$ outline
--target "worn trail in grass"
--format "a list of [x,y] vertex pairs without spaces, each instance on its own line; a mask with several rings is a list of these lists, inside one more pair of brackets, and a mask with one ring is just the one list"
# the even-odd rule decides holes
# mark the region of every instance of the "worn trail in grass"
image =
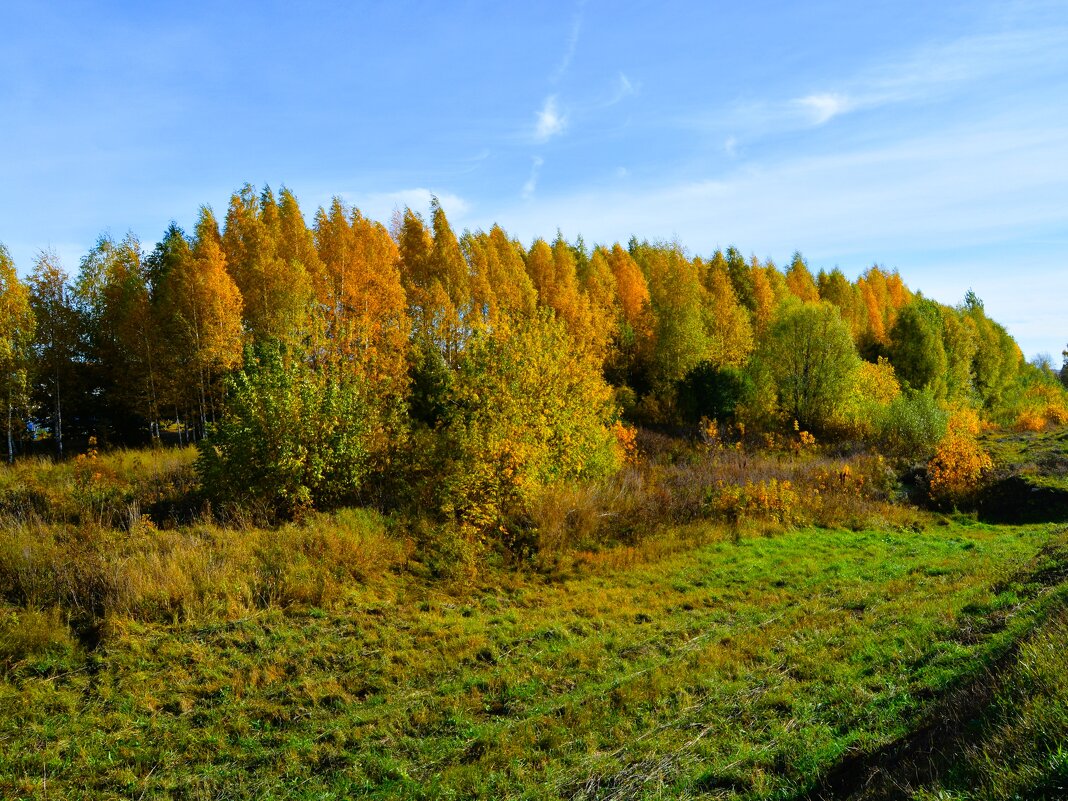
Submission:
[[909,732],[937,696],[981,670],[1038,619],[1055,590],[1025,591],[1016,579],[1055,533],[1050,527],[994,527],[960,522],[914,531],[801,531],[731,543],[709,529],[706,544],[656,561],[551,580],[512,572],[487,573],[477,588],[449,590],[404,570],[355,587],[333,608],[270,608],[246,618],[210,624],[149,624],[115,618],[102,649],[48,652],[15,665],[0,688],[0,795],[18,797],[348,798],[553,797],[771,797],[803,791],[846,754],[877,748]]

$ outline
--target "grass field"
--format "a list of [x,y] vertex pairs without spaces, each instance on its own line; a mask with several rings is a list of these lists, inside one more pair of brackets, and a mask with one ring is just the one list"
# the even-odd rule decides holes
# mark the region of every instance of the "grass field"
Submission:
[[[586,551],[543,571],[489,564],[472,579],[442,579],[428,570],[403,530],[371,513],[344,511],[273,531],[202,524],[161,532],[144,520],[34,523],[12,513],[2,530],[0,637],[0,798],[616,798],[1060,798],[1068,790],[1068,659],[1062,646],[1068,630],[1068,530],[1057,524],[991,525],[969,516],[911,515],[908,523],[849,530],[809,527],[761,534],[709,522],[668,526],[648,543]],[[157,465],[146,455],[128,496],[164,500],[182,463]],[[39,495],[63,494],[62,477],[36,478]],[[94,612],[81,596],[104,599]]]

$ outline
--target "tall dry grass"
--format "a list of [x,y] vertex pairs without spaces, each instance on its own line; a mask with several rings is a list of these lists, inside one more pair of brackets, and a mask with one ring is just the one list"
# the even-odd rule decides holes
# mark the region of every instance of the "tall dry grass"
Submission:
[[570,549],[593,550],[612,544],[634,545],[666,527],[708,521],[736,531],[740,528],[769,532],[795,526],[847,527],[854,529],[911,521],[915,512],[896,503],[896,478],[890,466],[879,456],[861,453],[841,457],[824,453],[808,437],[795,447],[762,450],[746,449],[736,444],[687,442],[646,432],[643,438],[644,458],[603,481],[582,485],[570,484],[550,487],[541,494],[533,506],[530,522],[536,531],[539,552],[556,554]]

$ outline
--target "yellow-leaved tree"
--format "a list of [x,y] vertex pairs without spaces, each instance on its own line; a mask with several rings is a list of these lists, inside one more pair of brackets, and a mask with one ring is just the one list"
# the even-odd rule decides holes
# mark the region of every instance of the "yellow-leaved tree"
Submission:
[[406,208],[395,235],[398,247],[399,270],[406,294],[417,348],[436,350],[447,366],[454,367],[472,330],[475,315],[467,264],[458,241],[437,198],[433,198],[431,206],[432,218],[432,233],[427,228],[421,216]]
[[791,293],[804,302],[816,302],[820,300],[819,292],[814,279],[805,261],[799,252],[794,253],[790,266],[786,273],[786,283]]
[[13,461],[15,448],[14,437],[15,416],[18,407],[25,408],[27,404],[28,377],[35,326],[35,320],[31,306],[29,289],[18,277],[6,247],[0,244],[0,387],[6,406],[7,453],[9,462]]
[[209,421],[215,421],[221,393],[221,382],[225,374],[240,365],[242,354],[242,298],[237,286],[227,271],[225,258],[219,241],[217,225],[210,209],[201,208],[192,248],[183,251],[163,279],[159,306],[165,315],[174,366],[184,378],[177,382],[180,386],[195,387],[195,404],[199,412],[201,436],[206,432]]
[[298,340],[306,325],[313,291],[309,268],[297,247],[282,247],[284,231],[302,223],[287,210],[287,226],[283,226],[282,213],[271,190],[266,187],[257,202],[252,185],[245,185],[240,192],[232,196],[226,216],[221,245],[227,268],[243,298],[244,324],[252,341],[261,342],[272,339],[290,342]]
[[451,382],[439,450],[438,484],[440,509],[459,525],[467,538],[484,541],[497,540],[513,551],[521,552],[530,546],[523,525],[532,499],[540,489],[555,482],[601,476],[618,468],[622,455],[612,428],[616,418],[611,389],[604,381],[596,364],[576,347],[563,322],[546,311],[532,317],[511,321],[501,320],[497,326],[474,336],[459,363],[455,382]]
[[713,262],[705,274],[704,281],[706,292],[705,318],[709,344],[708,361],[716,367],[739,367],[745,364],[754,347],[753,330],[746,308],[740,304],[726,267]]
[[539,305],[552,311],[565,325],[574,342],[574,346],[603,357],[605,338],[596,331],[593,311],[588,297],[581,291],[575,254],[559,233],[551,247],[542,238],[535,241],[528,252],[526,263],[528,273],[537,292]]

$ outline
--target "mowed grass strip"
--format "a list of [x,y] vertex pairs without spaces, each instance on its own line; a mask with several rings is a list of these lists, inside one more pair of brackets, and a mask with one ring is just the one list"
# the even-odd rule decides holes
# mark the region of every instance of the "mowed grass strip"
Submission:
[[708,796],[760,798],[800,792],[845,754],[871,749],[905,734],[922,716],[931,699],[982,669],[1033,623],[1048,593],[1012,583],[1054,534],[1049,527],[990,527],[962,521],[917,532],[801,530],[768,538],[717,541],[644,564],[553,581],[512,571],[488,572],[476,589],[450,589],[402,570],[356,586],[328,611],[312,607],[270,608],[236,621],[163,625],[113,619],[105,646],[92,653],[59,648],[17,664],[0,684],[0,796],[20,798],[176,797],[181,798],[619,798]]

